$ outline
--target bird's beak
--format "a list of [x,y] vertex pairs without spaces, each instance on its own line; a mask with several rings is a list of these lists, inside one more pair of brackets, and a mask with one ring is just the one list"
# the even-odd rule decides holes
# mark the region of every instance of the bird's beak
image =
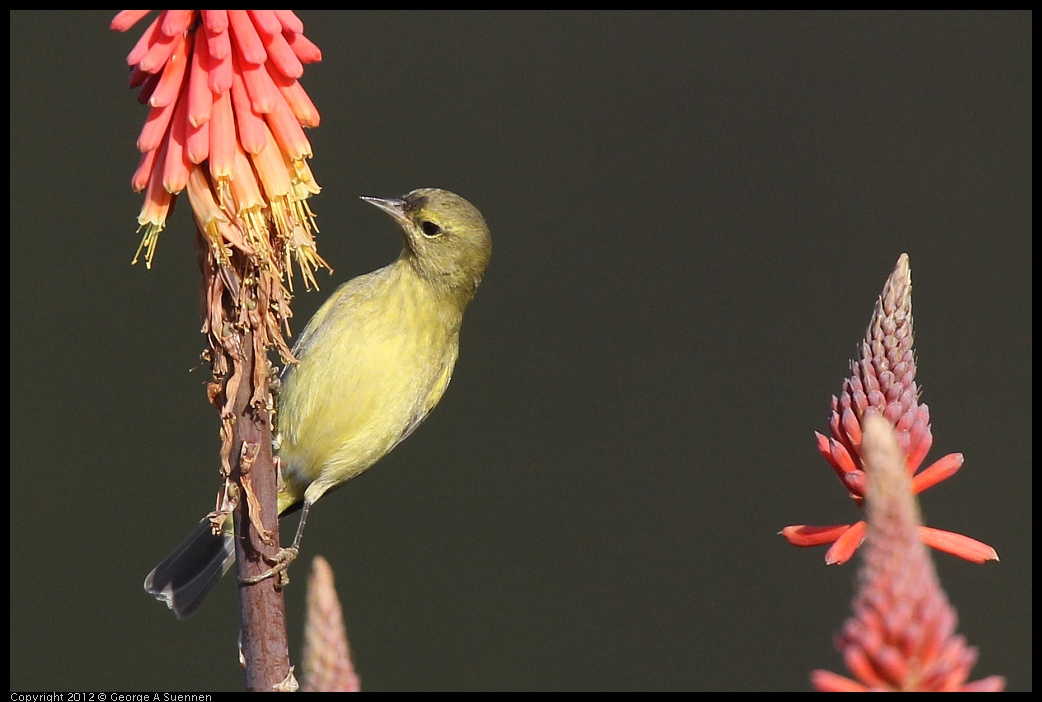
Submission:
[[361,199],[379,208],[388,214],[401,225],[405,226],[409,221],[405,213],[405,200],[398,198],[383,198],[362,196]]

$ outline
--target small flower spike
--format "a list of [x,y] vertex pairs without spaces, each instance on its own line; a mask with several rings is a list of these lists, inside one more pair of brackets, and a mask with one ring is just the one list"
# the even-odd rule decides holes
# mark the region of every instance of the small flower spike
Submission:
[[[913,492],[917,494],[953,475],[963,464],[963,454],[947,454],[923,470],[918,470],[932,445],[929,407],[919,403],[919,391],[915,381],[916,367],[913,349],[913,330],[911,306],[911,276],[907,254],[902,254],[877,303],[857,360],[851,363],[851,375],[845,380],[839,397],[833,397],[829,421],[830,437],[816,433],[818,450],[829,463],[855,503],[860,506],[864,498],[867,482],[862,453],[863,428],[867,417],[883,417],[893,428],[905,461]],[[791,543],[798,546],[831,545],[824,558],[829,565],[847,562],[865,538],[866,523],[859,521],[852,524],[819,527],[803,525],[788,526],[780,533]],[[962,535],[921,526],[917,530],[921,540],[928,545],[976,563],[999,559],[992,547]]]
[[957,616],[939,582],[934,566],[921,538],[919,509],[907,468],[907,454],[892,423],[874,414],[863,420],[863,438],[859,446],[862,463],[869,477],[866,504],[868,524],[859,588],[853,604],[854,612],[835,642],[855,680],[824,670],[815,670],[810,677],[817,691],[1002,691],[1006,685],[1003,676],[993,676],[973,682],[966,682],[977,659],[977,650],[956,633]]

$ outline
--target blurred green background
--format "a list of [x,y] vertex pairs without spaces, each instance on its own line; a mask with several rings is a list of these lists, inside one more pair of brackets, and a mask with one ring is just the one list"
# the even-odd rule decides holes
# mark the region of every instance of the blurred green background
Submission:
[[[327,499],[313,513],[287,596],[294,660],[298,662],[308,559],[322,553],[334,568],[364,689],[807,689],[812,668],[845,671],[831,641],[849,613],[857,565],[825,567],[822,549],[796,550],[776,535],[786,524],[852,522],[857,513],[814,444],[898,254],[911,254],[921,398],[931,406],[935,441],[930,459],[958,450],[967,456],[962,473],[923,496],[927,522],[995,545],[1003,562],[977,566],[937,554],[940,577],[960,615],[960,630],[981,651],[974,677],[1005,674],[1013,691],[1031,689],[1031,42],[1029,13],[299,13],[325,58],[303,80],[324,121],[312,132],[321,253],[336,269],[319,294],[297,294],[296,331],[337,283],[392,261],[401,245],[393,224],[358,195],[395,196],[422,185],[450,188],[476,203],[493,228],[492,266],[468,316],[453,386],[426,424],[376,468]],[[183,201],[161,237],[153,271],[130,266],[141,197],[129,189],[144,110],[127,88],[125,58],[144,25],[125,35],[107,30],[113,12],[11,12],[11,687],[17,690],[238,690],[236,589],[229,578],[197,617],[182,623],[140,590],[144,574],[211,508],[217,484],[218,421],[205,399],[192,219]]]

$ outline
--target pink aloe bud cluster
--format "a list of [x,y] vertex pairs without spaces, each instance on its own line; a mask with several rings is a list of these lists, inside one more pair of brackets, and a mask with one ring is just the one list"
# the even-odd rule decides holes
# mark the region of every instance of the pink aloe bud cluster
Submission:
[[[829,420],[830,438],[816,433],[819,451],[829,463],[855,503],[860,505],[865,496],[866,478],[862,448],[864,422],[868,417],[877,416],[885,419],[893,427],[915,495],[948,478],[963,464],[963,454],[947,454],[920,472],[920,467],[932,445],[929,407],[919,403],[919,391],[915,381],[916,367],[913,349],[913,328],[911,306],[911,277],[907,254],[902,254],[877,303],[857,360],[851,363],[851,375],[845,380],[839,396],[833,397]],[[865,538],[866,522],[860,521],[851,524],[824,526],[792,525],[780,532],[791,543],[798,546],[832,545],[825,555],[827,564],[846,563]],[[923,543],[977,563],[999,558],[993,548],[971,538],[951,532],[920,526],[918,531]]]
[[1002,691],[1006,682],[1001,676],[993,676],[974,682],[966,682],[977,659],[977,649],[967,645],[965,638],[955,633],[957,617],[939,583],[932,560],[920,537],[919,509],[906,468],[907,452],[891,422],[870,414],[863,421],[859,454],[868,476],[866,508],[868,524],[859,589],[853,604],[854,612],[835,642],[855,680],[824,670],[814,671],[810,679],[818,691]]
[[[151,265],[156,244],[176,195],[187,188],[196,221],[220,260],[225,260],[234,248],[264,263],[294,255],[308,282],[315,267],[324,264],[315,252],[311,233],[314,219],[304,200],[320,190],[305,159],[312,157],[312,148],[301,127],[317,127],[320,115],[299,82],[305,64],[321,60],[321,51],[303,35],[303,22],[290,10],[161,10],[128,55],[131,87],[139,88],[138,100],[151,108],[137,143],[142,156],[131,182],[135,190],[147,193],[139,219],[144,235],[138,254],[144,253],[146,265]],[[122,10],[111,23],[112,28],[124,32],[152,11],[144,10]],[[273,246],[268,237],[269,225],[275,228],[278,238]]]
[[307,608],[303,662],[305,673],[303,692],[357,692],[361,690],[360,681],[352,662],[340,603],[335,588],[332,568],[326,560],[319,556],[314,559],[307,592]]

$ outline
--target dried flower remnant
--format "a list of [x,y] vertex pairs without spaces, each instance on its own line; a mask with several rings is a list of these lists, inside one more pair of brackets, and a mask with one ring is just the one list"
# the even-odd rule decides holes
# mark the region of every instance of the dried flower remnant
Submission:
[[849,619],[835,642],[855,680],[822,669],[812,672],[812,683],[818,691],[1003,691],[1006,681],[999,675],[972,682],[966,682],[978,656],[975,647],[968,646],[964,637],[955,633],[957,617],[939,583],[932,560],[919,535],[920,517],[911,481],[906,469],[906,454],[891,423],[873,414],[864,418],[861,457],[869,478],[866,505],[868,524],[859,589],[853,605],[854,616]]
[[[913,347],[913,328],[911,306],[911,277],[907,254],[902,254],[878,301],[857,361],[851,363],[851,376],[845,380],[839,397],[833,397],[829,420],[830,438],[816,433],[819,451],[830,464],[854,501],[860,506],[865,495],[866,481],[862,451],[862,431],[867,416],[880,416],[888,420],[896,432],[898,444],[906,460],[907,474],[911,476],[913,493],[917,494],[953,475],[963,464],[963,454],[948,454],[917,473],[932,444],[929,407],[918,402],[919,391],[915,380],[916,368]],[[846,562],[865,538],[866,522],[821,527],[802,525],[787,526],[781,533],[790,543],[799,546],[832,545],[826,554],[826,562],[833,565]],[[925,544],[977,563],[999,559],[992,547],[960,534],[919,526],[919,536]]]
[[304,691],[313,692],[357,692],[361,690],[360,681],[352,662],[340,603],[335,590],[332,568],[324,558],[316,557],[313,561],[313,566],[308,585],[304,651],[303,662],[305,670]]

